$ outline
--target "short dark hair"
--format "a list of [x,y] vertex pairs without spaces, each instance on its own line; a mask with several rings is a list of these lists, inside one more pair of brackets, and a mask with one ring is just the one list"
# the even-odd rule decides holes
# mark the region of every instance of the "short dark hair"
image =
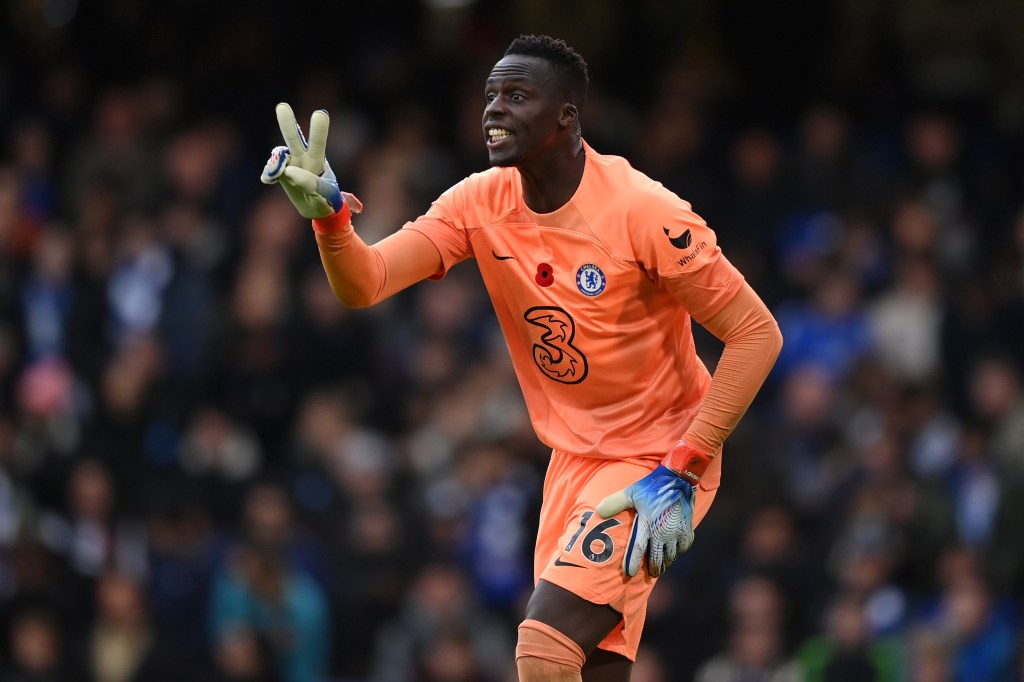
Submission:
[[586,63],[582,56],[578,53],[563,40],[546,35],[528,35],[524,34],[513,40],[505,52],[503,56],[518,55],[537,57],[546,60],[553,66],[561,85],[572,103],[581,109],[586,99],[589,78]]

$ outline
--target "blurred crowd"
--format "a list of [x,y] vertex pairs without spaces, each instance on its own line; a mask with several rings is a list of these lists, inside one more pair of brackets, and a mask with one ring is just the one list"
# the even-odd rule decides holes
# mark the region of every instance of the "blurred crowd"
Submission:
[[[592,90],[582,117],[584,136],[599,152],[620,154],[689,201],[718,233],[722,248],[774,310],[786,345],[761,395],[725,447],[724,484],[694,546],[660,581],[652,599],[635,682],[789,682],[822,680],[1007,681],[1024,679],[1024,45],[1017,4],[794,2],[787,35],[762,36],[775,4],[708,0],[692,3],[403,2],[330,10],[315,2],[236,13],[190,1],[156,7],[51,0],[10,4],[0,60],[0,666],[0,682],[512,681],[515,628],[532,585],[532,547],[547,452],[533,434],[497,326],[472,261],[368,310],[348,311],[330,293],[310,230],[281,191],[258,183],[265,156],[279,141],[272,104],[288,99],[302,120],[321,106],[332,115],[328,157],[342,184],[367,205],[355,227],[371,243],[418,215],[448,186],[486,165],[480,126],[482,80],[509,40],[524,30],[565,36],[591,63]],[[712,369],[722,345],[697,328],[698,348]]]

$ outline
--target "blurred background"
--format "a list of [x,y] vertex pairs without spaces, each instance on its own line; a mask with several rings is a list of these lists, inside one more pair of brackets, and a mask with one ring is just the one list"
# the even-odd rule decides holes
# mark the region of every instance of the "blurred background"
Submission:
[[[634,681],[842,680],[995,681],[1024,679],[1024,387],[1024,4],[1017,0],[569,1],[425,0],[263,3],[8,0],[0,10],[0,627],[1,681],[512,681],[514,637],[531,584],[531,552],[547,451],[532,433],[496,324],[472,261],[365,311],[348,311],[333,301],[311,233],[280,190],[259,184],[261,166],[279,137],[272,106],[289,100],[302,122],[321,106],[332,114],[328,156],[343,186],[366,202],[357,229],[371,243],[423,212],[440,191],[487,164],[480,124],[483,80],[508,43],[523,31],[564,36],[590,63],[591,93],[582,115],[584,136],[600,152],[620,155],[688,200],[718,233],[721,246],[776,313],[787,343],[761,395],[727,444],[724,485],[694,547],[657,585]],[[698,329],[701,354],[713,368],[721,345]]]

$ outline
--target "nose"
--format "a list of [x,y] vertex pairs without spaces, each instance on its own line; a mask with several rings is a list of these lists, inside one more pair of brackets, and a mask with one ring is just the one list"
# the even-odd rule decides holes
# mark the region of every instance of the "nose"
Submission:
[[503,98],[500,96],[496,96],[485,105],[484,113],[486,114],[491,112],[498,111],[502,111],[504,106],[503,102]]

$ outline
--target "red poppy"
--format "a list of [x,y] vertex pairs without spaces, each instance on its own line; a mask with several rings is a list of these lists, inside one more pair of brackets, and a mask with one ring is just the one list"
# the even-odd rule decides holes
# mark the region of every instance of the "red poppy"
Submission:
[[548,263],[542,263],[538,265],[535,279],[538,284],[543,287],[549,287],[553,282],[553,269]]

